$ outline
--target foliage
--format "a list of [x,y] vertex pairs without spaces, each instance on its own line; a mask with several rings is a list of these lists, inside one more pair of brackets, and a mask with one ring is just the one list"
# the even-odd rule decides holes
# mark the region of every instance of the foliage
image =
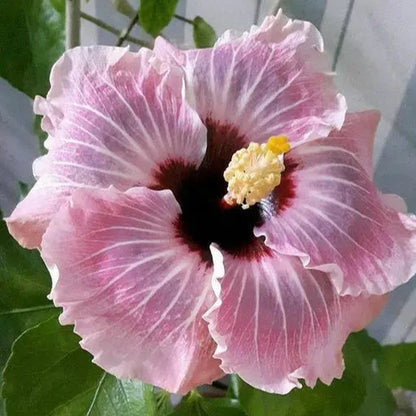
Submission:
[[130,18],[134,18],[135,17],[137,13],[127,0],[111,0],[112,3],[114,8],[120,13]]
[[249,416],[267,416],[277,414],[281,416],[344,416],[348,415],[361,416],[376,414],[380,416],[391,416],[395,406],[391,391],[381,383],[379,374],[373,370],[373,360],[379,355],[380,347],[378,343],[368,336],[364,331],[350,336],[344,348],[344,354],[346,369],[341,380],[336,380],[328,387],[319,381],[314,389],[304,387],[300,390],[296,389],[286,395],[269,394],[253,388],[238,378],[232,385],[234,397],[238,398]]
[[[57,315],[58,311],[46,297],[50,290],[50,277],[37,251],[23,250],[8,233],[5,222],[0,220],[0,335],[0,384],[2,370],[9,356],[13,342],[24,330],[44,320]],[[0,398],[0,408],[2,407]]]
[[72,327],[62,326],[53,318],[23,333],[14,344],[12,354],[5,369],[3,391],[8,416],[43,416],[47,415],[60,416],[138,416],[157,416],[156,400],[152,387],[136,381],[118,380],[92,363],[90,355],[79,346],[79,337],[73,333]]
[[65,10],[65,0],[50,0],[50,2],[54,9],[59,13],[63,14]]
[[216,34],[213,28],[201,17],[197,16],[193,21],[193,36],[194,42],[197,48],[204,48],[213,46],[217,38]]
[[381,375],[386,385],[392,388],[402,387],[403,388],[416,391],[416,342],[414,343],[407,343],[396,345],[391,345],[383,347],[379,359],[378,363]]
[[174,15],[178,0],[141,0],[140,4],[139,17],[140,24],[143,28],[143,29],[154,37],[160,34],[161,30],[169,24]]
[[186,396],[171,416],[246,416],[246,414],[237,400],[230,398],[222,398],[210,399],[202,397],[198,392],[194,391],[187,396]]
[[14,86],[31,97],[37,94],[45,95],[49,88],[49,73],[52,65],[62,53],[64,49],[64,17],[53,8],[48,0],[1,0],[0,5],[0,76],[6,79]]

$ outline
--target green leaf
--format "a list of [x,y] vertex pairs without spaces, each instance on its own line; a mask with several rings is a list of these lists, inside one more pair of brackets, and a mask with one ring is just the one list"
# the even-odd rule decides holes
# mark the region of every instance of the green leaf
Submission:
[[178,1],[179,0],[140,0],[139,21],[144,30],[155,37],[160,33],[163,28],[167,26],[173,17]]
[[205,399],[201,401],[201,408],[207,416],[245,416],[246,414],[241,406],[237,400],[228,398],[220,398],[216,399]]
[[55,8],[56,11],[62,14],[65,12],[65,0],[50,0],[51,5]]
[[80,348],[78,336],[73,333],[72,327],[61,326],[54,317],[23,333],[13,345],[13,352],[4,371],[3,393],[8,416],[138,416],[157,416],[156,400],[152,387],[136,381],[121,381],[106,373],[92,362],[90,354]]
[[198,16],[193,20],[193,36],[194,42],[197,48],[203,48],[212,47],[217,40],[217,36],[212,26],[207,23],[202,17]]
[[163,390],[155,393],[156,401],[157,415],[160,416],[168,416],[173,411],[173,407],[171,402],[171,398],[169,393]]
[[129,0],[111,0],[112,3],[115,10],[122,14],[131,18],[134,18],[137,13],[137,11],[132,7],[128,1]]
[[382,347],[381,353],[378,360],[379,370],[386,385],[392,388],[402,387],[402,388],[410,390],[416,390],[416,343],[403,343],[405,344],[391,345]]
[[[47,295],[50,291],[51,281],[47,270],[37,251],[31,251],[21,248],[9,234],[5,222],[1,220],[0,225],[0,349],[0,384],[2,370],[10,354],[12,345],[15,340],[24,330],[58,314],[59,310],[47,299]],[[0,413],[3,406],[0,398]]]
[[30,190],[30,186],[26,183],[19,181],[18,183],[19,185],[20,195],[19,199],[20,201],[24,199],[26,197]]
[[0,0],[0,76],[9,81],[12,85],[33,98],[37,94],[45,95],[49,88],[49,74],[51,66],[64,51],[64,16],[53,8],[48,0]]
[[47,151],[44,145],[45,140],[46,140],[48,135],[47,134],[41,127],[41,123],[42,117],[38,115],[35,115],[33,119],[33,129],[35,133],[38,137],[39,148],[39,152],[42,156],[43,155],[47,153]]
[[217,398],[213,399],[205,398],[200,395],[196,391],[192,391],[189,395],[185,397],[171,416],[246,416],[246,414],[237,400],[229,398]]
[[[379,376],[372,370],[372,362],[379,352],[379,345],[364,332],[350,335],[344,349],[344,357],[346,365],[346,369],[341,380],[335,380],[329,387],[319,382],[314,389],[306,388],[296,389],[286,395],[269,394],[253,388],[239,379],[238,388],[232,388],[249,416],[267,416],[271,415],[288,416],[344,416],[348,415],[361,416],[368,415],[391,416],[394,409],[394,400],[389,389],[381,384]],[[372,412],[376,407],[379,412]]]
[[[383,382],[381,375],[377,370],[376,361],[380,355],[382,347],[375,340],[371,338],[364,331],[360,333],[352,335],[355,345],[356,353],[361,355],[363,359],[363,366],[366,385],[366,395],[359,409],[352,416],[367,416],[371,415],[384,416],[392,416],[397,406],[391,391]],[[348,353],[351,355],[351,351]]]

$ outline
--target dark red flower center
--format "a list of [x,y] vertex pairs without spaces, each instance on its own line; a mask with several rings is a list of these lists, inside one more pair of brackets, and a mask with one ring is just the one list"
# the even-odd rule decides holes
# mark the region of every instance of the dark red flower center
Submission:
[[231,207],[223,203],[223,198],[227,191],[227,184],[223,178],[223,174],[233,154],[238,150],[247,145],[249,141],[244,136],[240,135],[237,128],[226,125],[207,119],[205,123],[208,131],[207,151],[203,161],[199,168],[178,160],[172,160],[159,167],[156,177],[159,184],[157,189],[171,189],[180,205],[182,213],[177,220],[178,235],[188,244],[191,249],[200,251],[204,259],[210,259],[209,245],[215,243],[232,255],[250,258],[259,258],[268,252],[268,248],[264,244],[264,238],[255,237],[253,233],[254,227],[261,226],[268,217],[275,214],[277,209],[282,209],[293,196],[293,188],[287,168],[282,178],[281,185],[266,199],[247,209],[242,209],[239,205]]

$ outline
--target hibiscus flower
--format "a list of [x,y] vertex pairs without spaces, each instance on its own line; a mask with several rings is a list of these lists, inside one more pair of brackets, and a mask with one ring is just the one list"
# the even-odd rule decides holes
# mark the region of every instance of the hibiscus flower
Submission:
[[95,46],[71,49],[54,65],[48,97],[35,99],[35,112],[42,115],[48,153],[35,161],[33,170],[38,182],[7,220],[11,234],[25,247],[39,249],[53,276],[52,300],[63,309],[60,322],[73,325],[82,338],[81,345],[94,356],[94,362],[118,377],[137,378],[179,394],[220,377],[224,373],[236,373],[253,386],[270,392],[287,393],[303,380],[312,387],[318,378],[327,384],[343,375],[342,347],[349,333],[363,328],[380,310],[386,300],[384,294],[410,278],[416,269],[415,217],[404,214],[400,198],[381,196],[372,182],[372,146],[379,115],[373,111],[346,115],[345,99],[336,92],[318,31],[309,23],[290,20],[280,13],[240,36],[227,31],[212,49],[181,51],[159,38],[153,51],[142,49],[136,54],[121,48]]

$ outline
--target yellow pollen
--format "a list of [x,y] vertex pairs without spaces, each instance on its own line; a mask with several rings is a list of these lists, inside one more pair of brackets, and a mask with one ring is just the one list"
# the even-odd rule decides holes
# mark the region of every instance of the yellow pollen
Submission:
[[291,149],[286,136],[271,136],[267,142],[262,144],[254,143],[250,143],[248,147],[241,149],[234,153],[228,166],[224,173],[224,178],[228,183],[227,193],[223,198],[229,205],[240,204],[245,210],[267,196],[272,192],[274,188],[280,184],[281,176],[281,172],[284,171],[283,157],[282,155]]
[[290,149],[290,145],[286,136],[282,135],[278,135],[280,136],[271,136],[268,140],[267,144],[266,145],[269,150],[278,155],[281,154],[288,152]]

